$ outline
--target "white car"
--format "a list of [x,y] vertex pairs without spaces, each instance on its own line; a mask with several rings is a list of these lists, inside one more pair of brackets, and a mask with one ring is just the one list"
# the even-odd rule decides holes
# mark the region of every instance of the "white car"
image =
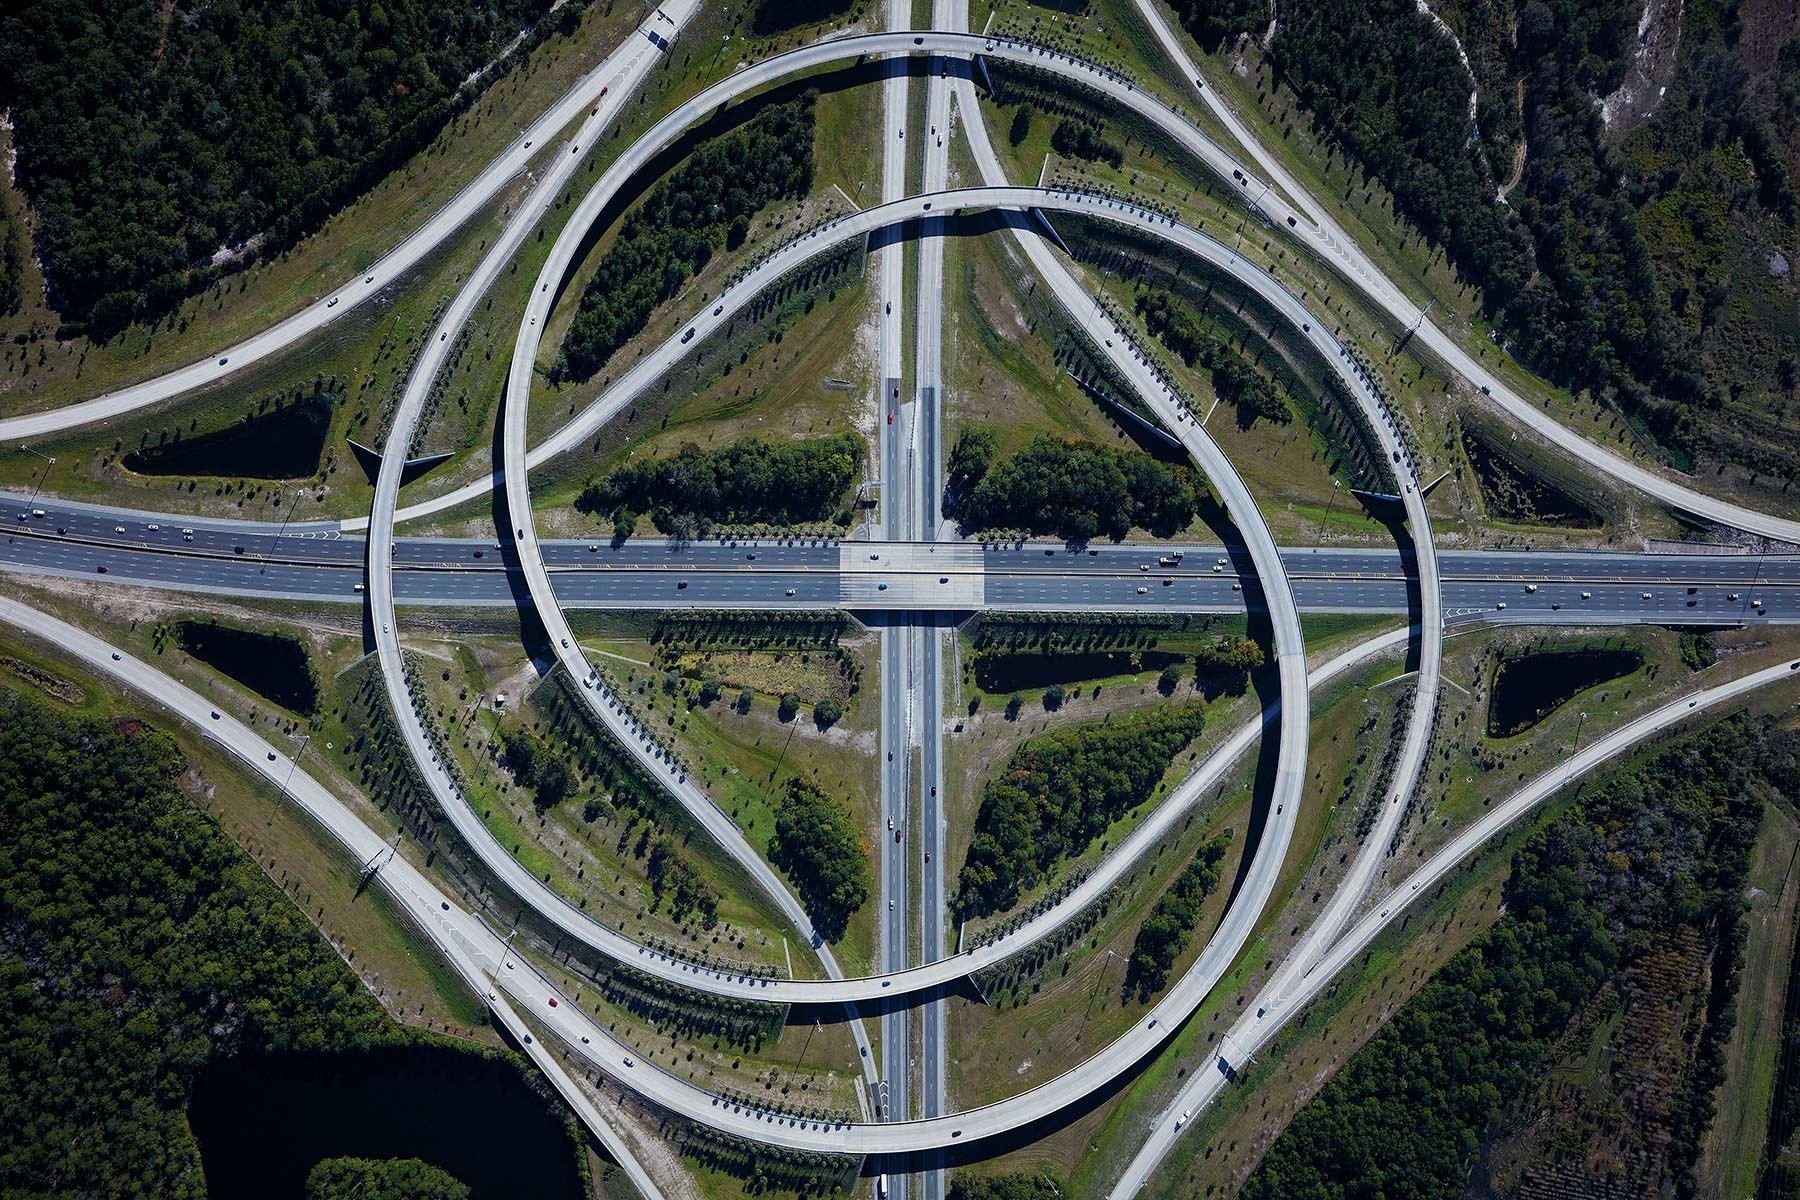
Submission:
[[1136,589],[1137,593],[1141,595],[1146,594],[1148,590],[1147,587],[1141,586]]

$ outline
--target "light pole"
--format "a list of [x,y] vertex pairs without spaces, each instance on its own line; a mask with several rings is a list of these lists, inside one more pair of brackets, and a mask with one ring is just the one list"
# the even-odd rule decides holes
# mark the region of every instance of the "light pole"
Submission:
[[1320,522],[1318,536],[1319,540],[1323,542],[1327,523],[1335,504],[1335,498],[1341,486],[1341,480],[1333,479],[1333,490],[1328,501],[1328,507]]
[[[20,521],[28,518],[35,504],[36,497],[40,493],[43,482],[47,479],[48,469],[56,463],[55,457],[45,455],[25,444],[19,444],[20,451],[28,453],[44,460],[45,464],[40,470],[32,492],[24,511],[20,515]],[[9,533],[9,542],[14,539]]]
[[272,538],[268,548],[261,557],[259,565],[259,573],[266,573],[266,561],[268,552],[274,550],[277,546],[279,538],[284,534],[285,528],[304,496],[304,489],[296,491],[294,498],[280,524],[277,532]]
[[1744,594],[1744,599],[1740,607],[1740,620],[1746,619],[1749,608],[1754,599],[1755,589],[1760,579],[1760,575],[1768,549],[1769,544],[1767,538],[1760,541],[1757,563],[1751,584]]
[[1587,712],[1581,711],[1578,717],[1578,721],[1571,750],[1571,757],[1578,751],[1580,734],[1584,723],[1588,716]]
[[311,736],[310,732],[303,736],[299,747],[291,757],[289,771],[283,785],[283,791],[291,794],[291,780],[296,770],[301,756],[309,743]]

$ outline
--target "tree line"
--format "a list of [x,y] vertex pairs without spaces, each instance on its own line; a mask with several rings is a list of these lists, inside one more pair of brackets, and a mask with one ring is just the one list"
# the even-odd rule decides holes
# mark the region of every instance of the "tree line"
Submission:
[[955,905],[962,917],[985,916],[1011,908],[1023,893],[1045,880],[1060,861],[1081,852],[1115,820],[1149,797],[1178,753],[1200,733],[1205,723],[1202,703],[1157,706],[1097,723],[1077,725],[1041,735],[1022,744],[983,789],[970,848],[958,879]]
[[1146,1000],[1166,986],[1169,970],[1186,948],[1196,929],[1202,903],[1218,887],[1224,858],[1231,841],[1230,833],[1222,833],[1205,844],[1154,906],[1136,933],[1123,987],[1126,992],[1137,991],[1140,1000]]
[[1134,305],[1149,331],[1156,336],[1189,367],[1199,366],[1207,372],[1216,395],[1240,410],[1240,416],[1249,420],[1261,417],[1283,425],[1293,420],[1289,407],[1272,382],[1258,371],[1240,347],[1212,331],[1163,289],[1137,291]]
[[555,366],[556,378],[582,380],[594,375],[609,356],[645,327],[653,310],[703,268],[721,245],[733,250],[747,238],[750,218],[773,200],[804,196],[812,187],[815,91],[768,109],[741,128],[706,142],[624,219],[615,240],[584,289]]
[[791,525],[822,520],[838,508],[861,467],[867,445],[858,435],[847,433],[786,442],[768,442],[758,438],[745,438],[709,452],[689,443],[671,458],[631,460],[586,486],[575,503],[583,512],[611,514],[616,536],[628,536],[641,513],[648,512],[658,531],[681,539],[703,536],[716,525]]
[[1665,747],[1590,788],[1564,815],[1533,833],[1513,857],[1502,920],[1453,958],[1308,1104],[1271,1148],[1241,1193],[1248,1200],[1319,1200],[1374,1195],[1453,1198],[1463,1194],[1482,1141],[1496,1115],[1540,1070],[1564,1031],[1603,986],[1630,988],[1632,965],[1660,952],[1686,930],[1711,949],[1710,986],[1683,1041],[1692,1046],[1691,1060],[1668,1073],[1667,1176],[1650,1190],[1692,1186],[1690,1173],[1712,1115],[1741,957],[1745,882],[1765,792],[1799,783],[1795,740],[1761,722],[1739,716]]
[[17,180],[36,214],[37,248],[56,309],[103,336],[137,318],[158,316],[230,264],[214,256],[240,248],[265,256],[285,249],[427,143],[473,96],[460,88],[550,7],[546,0],[482,0],[447,6],[420,0],[240,0],[226,4],[118,4],[95,0],[21,0],[0,17],[0,104],[14,120]]
[[850,917],[865,903],[872,891],[872,874],[864,839],[847,805],[799,777],[790,777],[776,802],[774,830],[768,845],[769,860],[786,873],[820,933],[834,942],[844,935]]
[[1187,466],[1170,466],[1142,453],[1040,435],[1009,458],[997,461],[997,442],[989,429],[973,425],[960,435],[947,463],[945,509],[967,533],[989,530],[1014,530],[1083,542],[1101,536],[1121,541],[1136,527],[1162,537],[1174,536],[1193,522],[1197,511],[1198,476]]

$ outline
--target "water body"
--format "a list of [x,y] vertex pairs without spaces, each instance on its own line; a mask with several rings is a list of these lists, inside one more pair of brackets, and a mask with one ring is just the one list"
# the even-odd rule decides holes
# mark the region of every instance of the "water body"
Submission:
[[447,1171],[469,1187],[474,1200],[508,1200],[515,1197],[578,1200],[583,1196],[577,1147],[560,1112],[508,1061],[448,1047],[402,1045],[352,1053],[245,1056],[215,1062],[202,1071],[190,1096],[189,1121],[199,1145],[210,1200],[303,1200],[306,1174],[322,1158],[346,1155],[371,1158],[415,1157]]
[[1487,733],[1490,738],[1510,737],[1531,728],[1573,697],[1590,688],[1637,670],[1645,659],[1637,649],[1599,648],[1536,653],[1502,659],[1497,668],[1490,698]]

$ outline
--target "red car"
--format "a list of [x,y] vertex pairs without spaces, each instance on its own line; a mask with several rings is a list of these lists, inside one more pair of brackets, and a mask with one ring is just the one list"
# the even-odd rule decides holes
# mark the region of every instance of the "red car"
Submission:
[[894,421],[894,414],[891,410],[887,417],[887,424],[892,425]]

